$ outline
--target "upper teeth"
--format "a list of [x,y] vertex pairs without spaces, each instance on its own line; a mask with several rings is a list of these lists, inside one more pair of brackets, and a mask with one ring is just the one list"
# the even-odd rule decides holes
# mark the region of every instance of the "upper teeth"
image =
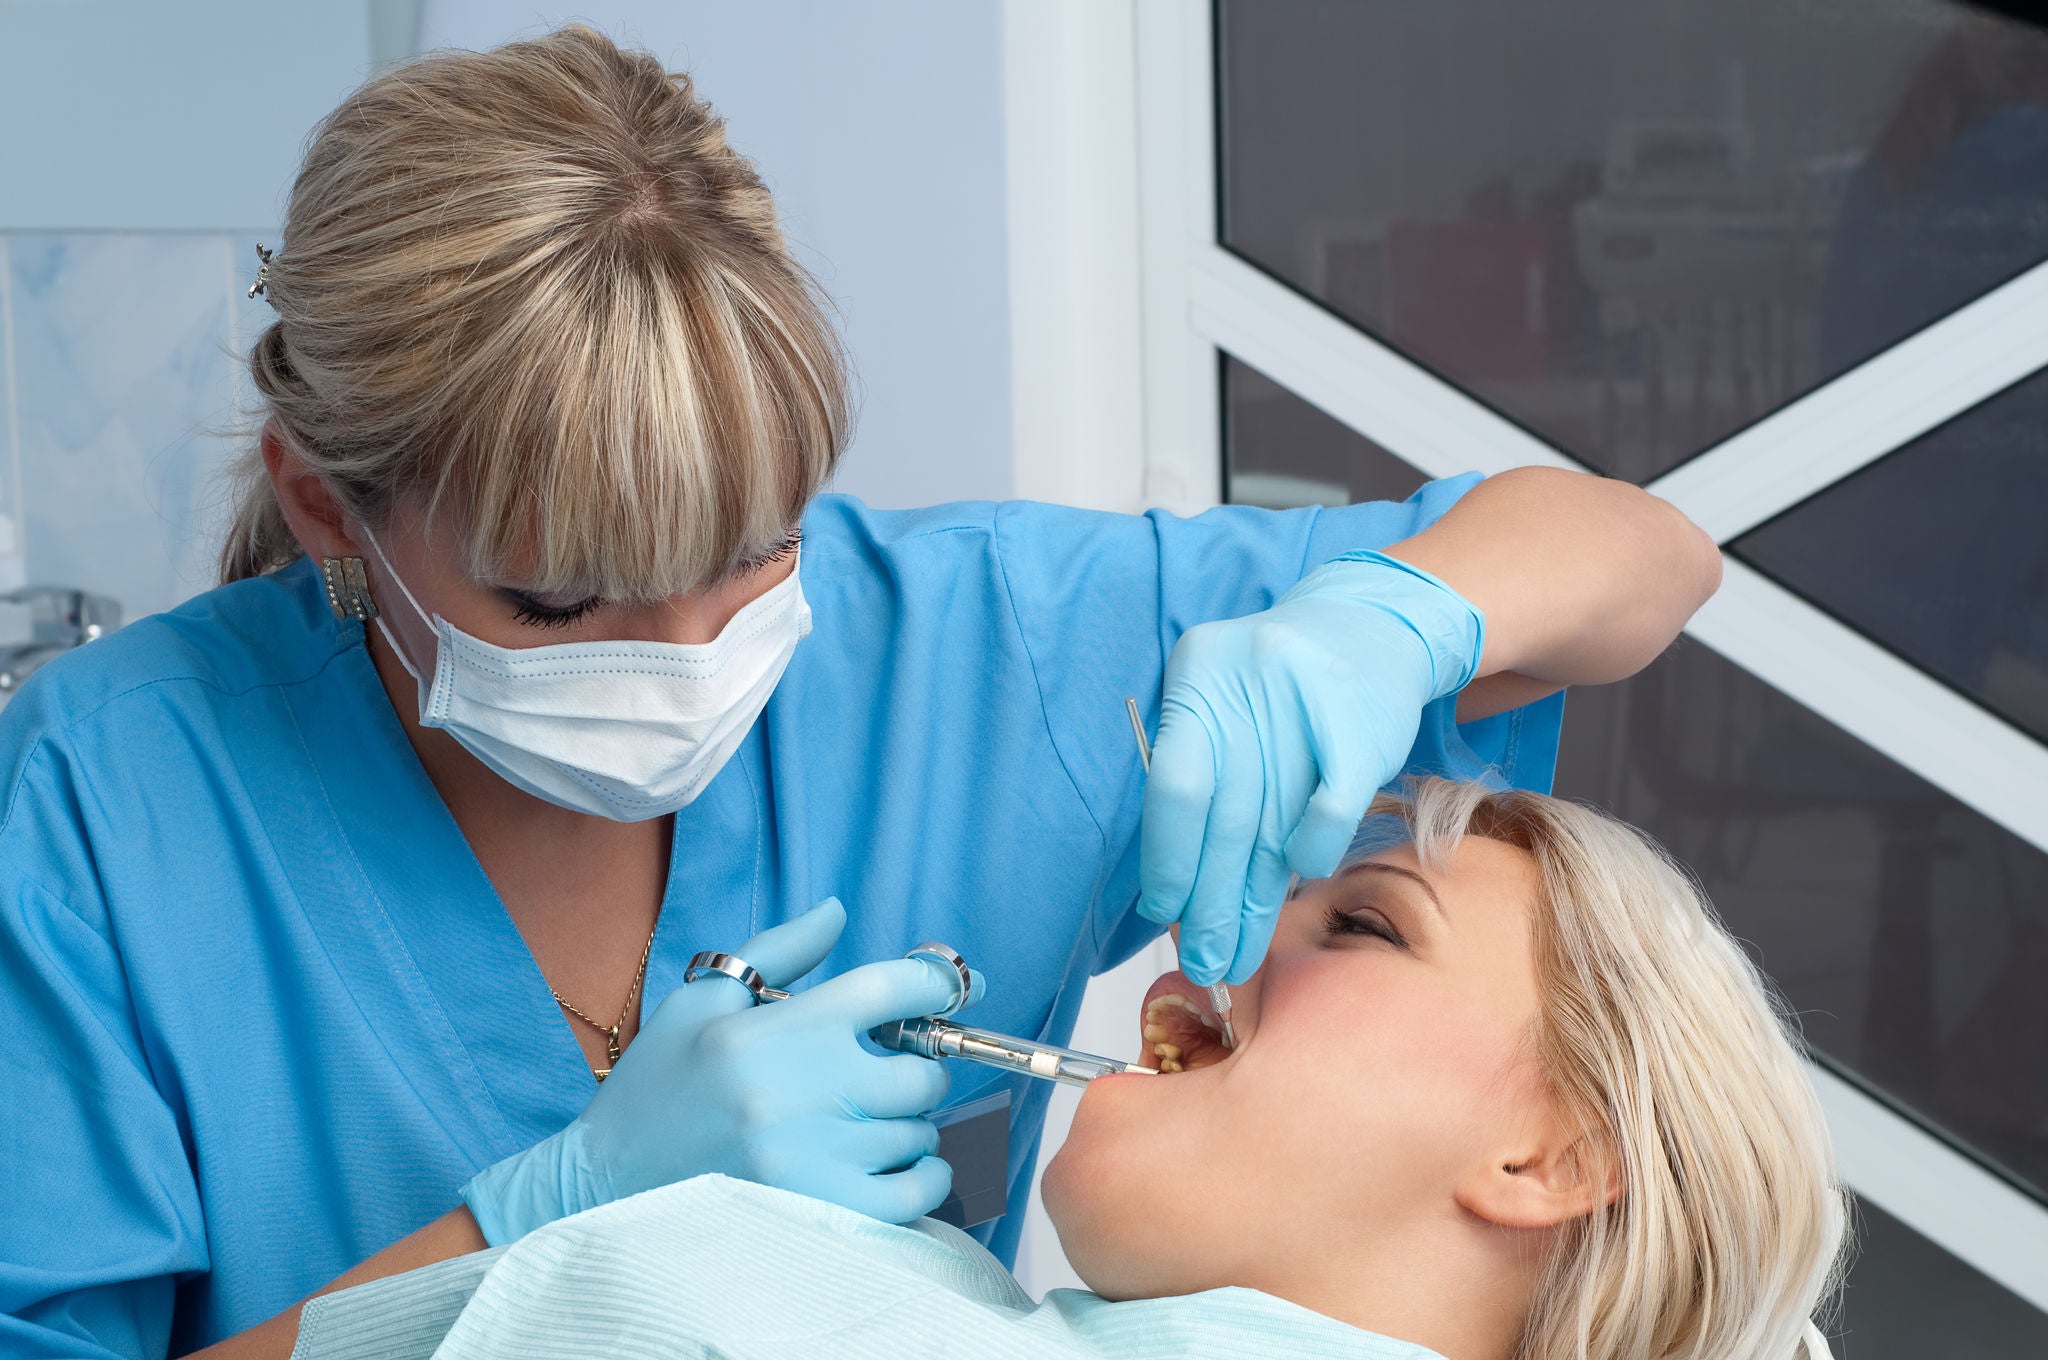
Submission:
[[1164,1023],[1168,1012],[1177,1011],[1193,1016],[1205,1027],[1220,1034],[1220,1024],[1187,997],[1177,992],[1169,992],[1151,1000],[1146,1007],[1143,1037],[1159,1060],[1159,1069],[1163,1072],[1183,1072],[1183,1048],[1173,1042],[1173,1031]]

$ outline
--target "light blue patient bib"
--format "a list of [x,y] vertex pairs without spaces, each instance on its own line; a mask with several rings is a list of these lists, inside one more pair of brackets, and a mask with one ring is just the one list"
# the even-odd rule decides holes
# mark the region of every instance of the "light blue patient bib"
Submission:
[[305,1308],[294,1360],[480,1360],[511,1356],[705,1357],[810,1356],[850,1360],[901,1360],[906,1356],[1112,1360],[1333,1357],[1355,1360],[1442,1360],[1434,1351],[1357,1329],[1253,1289],[1227,1288],[1181,1297],[1113,1303],[1083,1291],[1055,1290],[1036,1306],[994,1256],[964,1233],[928,1219],[906,1227],[883,1224],[828,1203],[710,1174],[636,1196],[550,1225],[509,1248],[475,1254],[316,1299]]

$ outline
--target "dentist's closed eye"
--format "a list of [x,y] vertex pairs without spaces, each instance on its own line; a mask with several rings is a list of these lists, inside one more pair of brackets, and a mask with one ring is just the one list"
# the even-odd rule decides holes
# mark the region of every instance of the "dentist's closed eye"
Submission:
[[796,552],[804,539],[800,529],[791,529],[780,543],[764,554],[742,564],[737,574],[741,576],[749,575],[763,570],[773,563],[784,560]]
[[1404,951],[1410,948],[1409,942],[1393,923],[1375,909],[1361,907],[1348,908],[1332,905],[1325,912],[1324,929],[1327,936],[1366,936],[1378,938]]
[[515,607],[514,621],[536,626],[550,628],[567,626],[584,617],[604,602],[595,596],[567,605],[554,605],[519,591],[507,588],[500,591]]

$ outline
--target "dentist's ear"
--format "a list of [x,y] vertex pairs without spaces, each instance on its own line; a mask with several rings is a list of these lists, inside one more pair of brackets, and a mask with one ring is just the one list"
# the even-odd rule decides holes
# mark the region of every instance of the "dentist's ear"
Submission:
[[363,556],[363,549],[354,542],[345,525],[346,513],[327,481],[311,469],[289,445],[273,416],[264,422],[260,438],[260,450],[275,496],[288,526],[302,548],[315,560]]
[[1507,1146],[1474,1171],[1459,1185],[1455,1199],[1464,1210],[1500,1227],[1518,1229],[1551,1229],[1592,1213],[1618,1199],[1626,1186],[1620,1164],[1586,1137],[1567,1131],[1554,1117],[1546,1116],[1535,1134]]

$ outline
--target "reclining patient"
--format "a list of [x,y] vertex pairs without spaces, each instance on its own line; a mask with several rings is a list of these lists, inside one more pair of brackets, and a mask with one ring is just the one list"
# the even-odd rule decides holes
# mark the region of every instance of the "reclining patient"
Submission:
[[1296,886],[1263,969],[1237,993],[1238,1049],[1226,1051],[1180,975],[1161,977],[1146,1000],[1145,1046],[1167,1073],[1099,1079],[1086,1090],[1067,1141],[1044,1173],[1044,1198],[1071,1261],[1094,1292],[1056,1291],[1038,1306],[967,1236],[930,1220],[895,1228],[818,1201],[718,1177],[703,1177],[561,1221],[510,1247],[316,1300],[302,1320],[300,1354],[586,1355],[1019,1356],[1344,1356],[1396,1360],[1789,1360],[1835,1276],[1846,1220],[1822,1118],[1792,1043],[1757,973],[1682,872],[1635,832],[1601,814],[1539,795],[1430,780],[1377,804],[1336,876]]

